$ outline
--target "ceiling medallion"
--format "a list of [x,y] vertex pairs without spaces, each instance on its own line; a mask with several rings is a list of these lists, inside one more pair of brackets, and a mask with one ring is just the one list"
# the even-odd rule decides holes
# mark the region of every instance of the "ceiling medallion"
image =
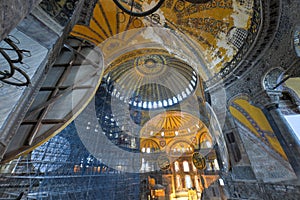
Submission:
[[155,54],[151,54],[153,55],[146,55],[136,58],[134,65],[134,66],[138,73],[139,73],[143,76],[158,76],[164,74],[165,71],[167,67],[166,63],[166,59],[161,55]]

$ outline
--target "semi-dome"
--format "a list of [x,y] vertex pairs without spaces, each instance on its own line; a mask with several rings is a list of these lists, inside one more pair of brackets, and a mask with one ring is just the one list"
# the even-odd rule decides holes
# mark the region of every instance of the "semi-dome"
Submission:
[[195,116],[185,112],[177,111],[166,111],[168,112],[161,113],[154,117],[146,123],[143,127],[140,132],[140,136],[143,138],[152,137],[159,137],[170,138],[190,135],[194,135],[201,131],[208,131],[206,127],[200,119]]

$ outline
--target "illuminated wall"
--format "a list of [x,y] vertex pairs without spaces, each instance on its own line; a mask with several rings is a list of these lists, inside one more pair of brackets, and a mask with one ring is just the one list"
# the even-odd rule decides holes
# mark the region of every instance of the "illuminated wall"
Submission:
[[291,89],[297,94],[298,98],[300,98],[300,78],[289,78],[285,83],[286,86]]
[[262,111],[258,108],[254,106],[251,105],[248,101],[241,99],[236,99],[230,106],[230,111],[233,116],[250,131],[252,131],[250,132],[261,140],[263,144],[267,145],[277,152],[278,153],[285,159],[287,159],[287,158],[269,123],[266,118]]
[[261,109],[252,105],[246,100],[241,98],[237,98],[231,102],[229,108],[230,112],[235,119],[239,132],[247,153],[253,169],[257,179],[260,179],[264,181],[271,181],[291,179],[294,178],[294,173],[289,163],[288,162],[287,157],[267,119]]

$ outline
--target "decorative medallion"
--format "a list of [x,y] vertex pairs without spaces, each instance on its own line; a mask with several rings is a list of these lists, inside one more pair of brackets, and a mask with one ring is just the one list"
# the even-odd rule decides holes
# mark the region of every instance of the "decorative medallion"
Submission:
[[160,146],[163,147],[167,146],[166,145],[166,141],[165,140],[161,140],[160,142]]
[[136,58],[135,63],[134,61],[134,66],[138,73],[139,73],[143,76],[158,76],[162,75],[165,71],[167,67],[166,63],[166,59],[161,55],[149,54],[151,55],[144,55],[140,57]]
[[204,170],[206,167],[206,162],[205,157],[201,154],[197,152],[195,152],[192,157],[192,160],[194,165],[197,169]]
[[166,170],[170,168],[170,161],[168,157],[166,156],[159,156],[157,160],[158,166],[159,166],[161,170]]

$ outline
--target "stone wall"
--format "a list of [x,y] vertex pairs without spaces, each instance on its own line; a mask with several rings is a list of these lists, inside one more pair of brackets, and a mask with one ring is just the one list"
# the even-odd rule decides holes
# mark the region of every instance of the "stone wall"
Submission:
[[261,200],[278,200],[282,199],[287,200],[298,200],[300,197],[299,186],[291,184],[276,183],[270,184],[255,182],[229,181],[225,183],[227,183],[226,194],[228,195],[227,199],[230,200],[244,199]]
[[292,168],[288,162],[284,158],[280,157],[277,153],[251,134],[250,130],[249,130],[239,123],[237,121],[236,123],[238,126],[242,141],[248,154],[249,158],[252,168],[257,180],[264,182],[273,182],[289,180],[297,179],[297,178]]
[[8,33],[11,32],[12,29],[16,27],[19,22],[26,16],[27,16],[34,6],[38,4],[41,0],[26,0],[28,1],[20,0],[9,0],[4,1],[0,1],[0,41],[4,38],[5,38]]

